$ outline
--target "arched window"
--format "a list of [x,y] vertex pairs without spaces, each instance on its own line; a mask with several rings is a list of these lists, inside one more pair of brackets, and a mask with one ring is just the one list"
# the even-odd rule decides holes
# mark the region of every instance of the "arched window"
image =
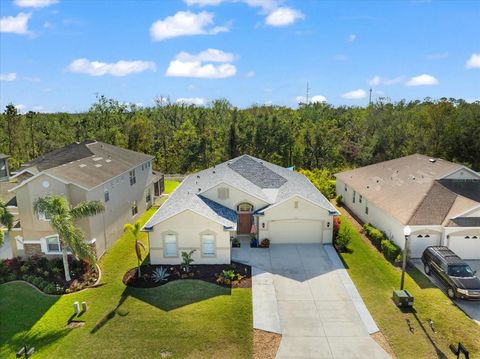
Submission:
[[478,239],[478,237],[477,236],[473,236],[472,239]]
[[465,239],[470,239],[470,237],[469,236],[465,236]]
[[237,207],[237,211],[240,212],[248,213],[253,211],[253,205],[249,204],[251,203],[243,202],[245,203],[240,203]]
[[427,238],[430,238],[430,235],[428,234],[423,237]]
[[423,236],[421,235],[417,235],[417,238],[423,238]]

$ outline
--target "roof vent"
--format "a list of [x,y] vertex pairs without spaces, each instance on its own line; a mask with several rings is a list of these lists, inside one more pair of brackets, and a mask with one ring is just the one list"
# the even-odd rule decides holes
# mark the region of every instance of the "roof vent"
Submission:
[[197,175],[198,180],[200,177],[200,175]]
[[82,167],[80,168],[86,167],[86,164],[80,164],[79,167]]
[[95,167],[100,168],[98,167],[102,167],[102,164],[95,164]]
[[434,163],[436,162],[436,159],[432,158],[431,159],[430,157],[429,162]]
[[201,188],[198,188],[198,192],[202,191],[201,190]]
[[214,175],[216,173],[214,169],[213,172]]

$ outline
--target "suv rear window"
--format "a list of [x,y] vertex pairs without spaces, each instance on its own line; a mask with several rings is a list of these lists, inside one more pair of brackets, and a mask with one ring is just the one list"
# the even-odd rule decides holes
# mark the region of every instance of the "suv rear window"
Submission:
[[448,275],[455,277],[474,277],[474,271],[467,265],[450,265],[448,268]]

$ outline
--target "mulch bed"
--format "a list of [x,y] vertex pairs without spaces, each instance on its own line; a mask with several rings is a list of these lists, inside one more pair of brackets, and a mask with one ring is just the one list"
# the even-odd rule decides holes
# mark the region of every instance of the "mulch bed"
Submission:
[[281,340],[282,336],[279,334],[265,331],[257,329],[254,329],[253,336],[253,359],[275,359]]
[[[232,262],[231,264],[215,265],[192,265],[190,273],[188,274],[183,271],[180,265],[149,265],[141,266],[141,272],[142,276],[139,278],[137,274],[137,268],[130,269],[123,277],[123,283],[128,286],[138,288],[154,288],[176,280],[187,279],[194,279],[212,283],[230,288],[251,288],[251,267],[237,262]],[[244,278],[234,285],[218,284],[217,279],[218,275],[224,270],[229,270],[234,269],[236,273],[240,273]],[[154,269],[162,266],[168,269],[169,276],[166,281],[156,282],[152,279],[152,276]]]

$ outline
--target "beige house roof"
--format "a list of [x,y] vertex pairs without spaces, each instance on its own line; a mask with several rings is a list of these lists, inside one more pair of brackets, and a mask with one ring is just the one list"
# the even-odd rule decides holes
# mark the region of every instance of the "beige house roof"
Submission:
[[[458,196],[443,186],[439,185],[432,188],[436,179],[443,177],[464,166],[440,159],[433,159],[425,155],[416,154],[336,174],[336,178],[342,181],[355,190],[370,202],[382,209],[403,224],[409,223],[411,219],[417,224],[435,224],[428,221],[434,221],[441,224]],[[440,206],[433,214],[430,209],[436,206]],[[343,194],[345,196],[352,196],[351,192]],[[424,198],[431,192],[432,198]]]
[[52,176],[67,183],[72,183],[86,189],[91,189],[145,162],[154,158],[153,156],[133,151],[97,141],[84,141],[86,142],[72,144],[46,154],[30,162],[25,164],[23,170],[27,170],[33,173],[44,173]]

